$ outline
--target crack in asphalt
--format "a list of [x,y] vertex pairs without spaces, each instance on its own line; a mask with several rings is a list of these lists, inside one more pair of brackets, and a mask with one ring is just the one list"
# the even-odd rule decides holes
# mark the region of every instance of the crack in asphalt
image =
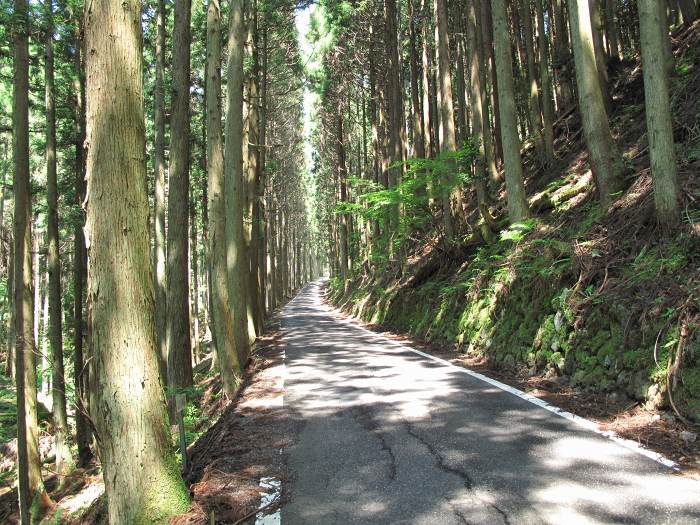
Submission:
[[490,504],[491,507],[502,517],[504,524],[505,525],[511,525],[509,518],[506,512],[501,509],[501,508],[494,504]]
[[409,422],[403,420],[407,433],[424,445],[432,456],[436,459],[438,468],[444,472],[449,473],[458,477],[462,480],[465,487],[466,488],[471,491],[473,488],[473,481],[467,473],[459,469],[450,466],[442,455],[433,445],[418,434],[413,428]]
[[466,518],[463,514],[463,513],[459,511],[449,498],[444,498],[450,508],[455,516],[465,525],[472,525]]
[[[443,471],[457,476],[462,480],[464,485],[467,490],[472,491],[474,486],[474,482],[468,474],[462,470],[448,465],[443,455],[439,453],[435,447],[429,442],[418,434],[409,422],[403,420],[407,433],[413,437],[426,447],[431,455],[436,459],[438,468]],[[492,508],[499,514],[503,521],[504,525],[511,525],[509,518],[506,512],[495,504],[485,502],[477,495],[472,493],[472,496],[479,502]],[[469,523],[464,516],[453,504],[449,499],[446,499],[454,514],[461,520],[468,525]]]
[[379,426],[372,412],[372,408],[368,405],[359,405],[349,409],[355,420],[367,431],[376,437],[380,444],[381,450],[387,454],[389,458],[388,476],[391,481],[396,480],[397,470],[397,463],[395,455],[392,449],[387,442],[386,437],[379,429]]

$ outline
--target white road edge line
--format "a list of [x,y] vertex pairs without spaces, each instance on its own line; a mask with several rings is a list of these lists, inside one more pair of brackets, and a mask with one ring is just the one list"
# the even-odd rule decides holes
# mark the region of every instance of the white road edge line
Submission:
[[611,431],[602,430],[597,423],[564,410],[532,395],[467,368],[455,365],[444,359],[428,354],[387,338],[360,325],[351,319],[339,318],[337,309],[329,307],[326,303],[326,308],[341,322],[351,325],[387,343],[396,348],[414,353],[447,366],[454,368],[458,371],[480,380],[533,404],[572,422],[581,427],[613,441],[622,447],[642,455],[675,471],[679,471],[680,467],[677,463],[656,452],[647,449],[638,443],[621,437]]
[[[273,477],[264,477],[260,479],[259,486],[267,492],[260,492],[261,498],[259,510],[273,502],[278,498],[281,497],[281,481]],[[281,525],[281,513],[279,508],[272,513],[268,514],[257,513],[256,518],[255,525]]]
[[[272,502],[276,499],[281,497],[281,481],[273,477],[262,477],[259,482],[259,486],[266,491],[260,493],[261,499],[260,504],[258,508],[261,509]],[[255,525],[281,525],[281,508],[277,507],[275,511],[269,514],[265,514],[260,512],[256,515]],[[284,408],[284,393],[286,374],[286,353],[283,346],[281,360],[281,373],[279,383],[281,387],[280,402],[280,406]]]

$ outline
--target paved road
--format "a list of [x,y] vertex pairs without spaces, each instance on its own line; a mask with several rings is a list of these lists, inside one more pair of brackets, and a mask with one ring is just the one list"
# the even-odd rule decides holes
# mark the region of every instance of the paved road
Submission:
[[304,423],[297,443],[290,452],[290,465],[296,477],[290,488],[293,499],[282,510],[282,525],[423,524],[489,524],[668,523],[677,524],[700,523],[700,483],[671,475],[668,468],[539,407],[451,367],[401,348],[396,343],[335,318],[321,302],[319,282],[307,286],[284,310],[282,325],[286,348],[287,373],[284,402]]

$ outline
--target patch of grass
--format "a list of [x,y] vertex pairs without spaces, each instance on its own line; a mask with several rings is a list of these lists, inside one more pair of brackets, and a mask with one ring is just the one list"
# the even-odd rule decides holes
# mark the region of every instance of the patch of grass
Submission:
[[521,241],[534,229],[537,224],[537,219],[526,219],[526,220],[514,223],[508,229],[501,232],[500,241],[511,241],[516,243]]
[[186,443],[190,444],[198,439],[203,433],[205,426],[201,407],[199,405],[198,401],[189,401],[187,404],[183,413],[183,418],[185,426]]
[[0,443],[7,443],[13,439],[16,435],[17,412],[16,409],[16,396],[15,392],[9,389],[4,379],[0,386]]
[[663,274],[670,275],[674,274],[682,269],[688,264],[689,260],[686,244],[683,241],[671,243],[665,246],[657,246],[647,245],[643,246],[629,267],[628,272],[632,282],[639,283],[652,280]]

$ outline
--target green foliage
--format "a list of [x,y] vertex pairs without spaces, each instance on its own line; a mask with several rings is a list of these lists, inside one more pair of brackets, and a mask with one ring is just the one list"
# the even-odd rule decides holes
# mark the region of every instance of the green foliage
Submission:
[[5,385],[4,378],[0,384],[0,443],[7,443],[13,439],[16,435],[16,425],[17,421],[16,406],[16,394]]
[[505,241],[520,242],[534,229],[537,224],[537,219],[526,219],[526,220],[514,223],[506,230],[500,233],[500,240]]
[[[601,392],[624,388],[632,396],[644,398],[653,382],[664,384],[669,349],[678,343],[674,331],[669,331],[661,341],[658,353],[659,366],[653,360],[653,337],[661,327],[651,326],[652,338],[636,338],[622,329],[630,314],[625,305],[612,303],[598,283],[590,283],[581,289],[575,286],[578,277],[572,241],[540,234],[542,224],[534,219],[512,225],[501,233],[498,242],[479,246],[457,272],[453,268],[437,274],[417,287],[405,288],[392,287],[390,293],[372,290],[370,282],[343,299],[362,306],[354,312],[363,318],[409,332],[430,341],[445,341],[471,353],[485,355],[496,365],[508,368],[526,367],[538,371],[566,375],[572,385]],[[650,245],[624,264],[623,273],[636,276],[644,282],[656,275],[682,271],[688,265],[693,249],[682,236],[671,243]],[[700,406],[694,408],[695,368],[692,364],[683,377],[688,377],[689,386],[683,385],[678,394],[688,412],[699,411]],[[600,215],[592,207],[586,221],[592,225]],[[588,247],[594,259],[603,256],[585,242],[579,242],[582,248]],[[673,309],[667,308],[661,313],[662,321],[676,315]],[[592,310],[582,317],[582,305],[593,306]],[[572,237],[582,234],[579,226],[570,230]]]
[[197,440],[203,433],[203,426],[202,411],[198,402],[188,402],[183,413],[183,418],[185,426],[186,440],[188,444],[190,444]]
[[692,52],[690,52],[678,58],[675,64],[675,71],[677,77],[683,77],[690,74],[694,68],[696,58]]
[[629,268],[629,274],[631,279],[635,282],[642,282],[652,280],[663,274],[671,275],[679,271],[689,263],[688,250],[689,246],[682,237],[675,241],[664,246],[656,245],[658,246],[644,245],[636,256]]
[[[441,226],[429,204],[433,200],[438,200],[443,193],[451,192],[454,188],[471,182],[470,167],[478,154],[478,145],[472,140],[467,140],[459,151],[452,152],[444,152],[434,158],[410,158],[405,164],[405,174],[397,185],[391,188],[387,188],[366,179],[348,178],[349,185],[359,193],[359,202],[340,202],[335,209],[335,214],[352,214],[364,220],[377,221],[385,237],[376,241],[380,245],[388,246],[391,242],[393,250],[399,251],[404,244],[418,233],[430,228],[437,229]],[[386,252],[377,251],[374,262],[381,264],[386,256]],[[390,169],[396,169],[401,165],[394,165]]]

